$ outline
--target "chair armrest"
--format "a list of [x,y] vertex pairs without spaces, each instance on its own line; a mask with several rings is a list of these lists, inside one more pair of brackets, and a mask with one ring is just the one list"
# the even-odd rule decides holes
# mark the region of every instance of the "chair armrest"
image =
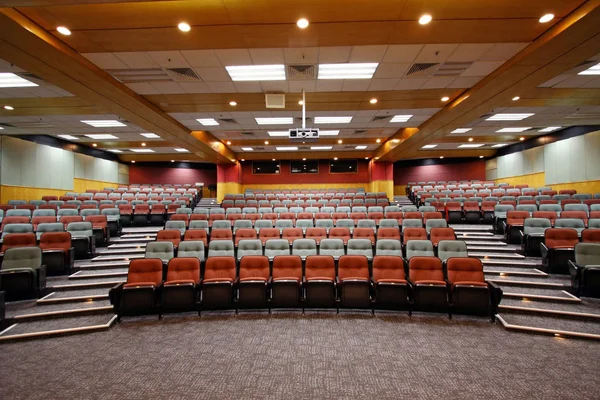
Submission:
[[497,309],[497,307],[501,301],[503,295],[503,291],[500,286],[493,282],[487,282],[487,283],[490,290],[491,298],[492,312],[495,313]]
[[579,282],[583,268],[571,260],[568,260],[568,263],[569,273],[571,277],[572,283]]
[[549,251],[550,250],[546,247],[545,243],[542,242],[540,245],[540,248],[542,259],[546,259],[548,255]]

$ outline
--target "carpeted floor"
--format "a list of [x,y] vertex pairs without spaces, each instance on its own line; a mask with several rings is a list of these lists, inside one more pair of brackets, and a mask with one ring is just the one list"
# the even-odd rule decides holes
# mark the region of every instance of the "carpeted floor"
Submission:
[[394,399],[410,398],[421,399],[445,398],[494,399],[597,399],[600,388],[600,344],[596,342],[540,336],[508,332],[484,319],[457,317],[450,322],[444,315],[416,315],[411,318],[405,315],[379,313],[374,317],[367,313],[310,312],[303,316],[298,312],[275,312],[270,317],[267,313],[242,312],[237,316],[231,313],[205,313],[200,320],[195,316],[169,316],[160,322],[155,319],[128,319],[106,332],[44,340],[5,344],[0,346],[0,399],[79,399],[83,398],[122,399],[193,399],[323,399],[327,398]]

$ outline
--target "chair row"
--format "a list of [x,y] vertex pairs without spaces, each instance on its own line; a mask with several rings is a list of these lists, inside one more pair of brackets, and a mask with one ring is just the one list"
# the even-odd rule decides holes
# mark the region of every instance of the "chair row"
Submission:
[[161,260],[149,258],[130,261],[127,281],[112,288],[108,296],[119,319],[123,316],[145,314],[174,312],[231,309],[280,308],[338,308],[409,310],[472,314],[488,316],[493,320],[502,295],[500,288],[485,280],[481,260],[474,258],[449,258],[444,269],[441,259],[434,257],[413,257],[406,266],[401,257],[381,256],[374,257],[371,269],[365,256],[343,255],[336,264],[332,256],[313,255],[306,258],[304,266],[300,257],[293,256],[276,256],[271,264],[267,256],[247,256],[242,258],[237,266],[234,257],[214,257],[207,259],[203,276],[199,260],[192,258],[177,258],[170,261],[165,269]]
[[507,242],[515,244],[521,242],[521,236],[520,232],[524,231],[525,227],[539,229],[540,228],[563,227],[568,227],[576,229],[580,233],[584,228],[600,229],[600,212],[595,218],[589,219],[585,213],[581,211],[564,211],[559,218],[555,212],[538,211],[531,214],[525,211],[509,211],[504,219],[497,217],[502,224],[502,230],[505,234]]
[[574,246],[574,260],[568,260],[569,270],[571,278],[571,282],[577,296],[596,297],[600,297],[600,242],[594,243],[579,243]]
[[[576,229],[570,228],[555,228],[546,228],[543,234],[543,240],[540,244],[540,250],[542,258],[542,269],[547,272],[562,273],[568,273],[568,267],[569,261],[575,262],[575,248],[580,242],[580,237]],[[600,243],[599,229],[588,229],[581,232],[585,234],[585,242],[592,243]]]

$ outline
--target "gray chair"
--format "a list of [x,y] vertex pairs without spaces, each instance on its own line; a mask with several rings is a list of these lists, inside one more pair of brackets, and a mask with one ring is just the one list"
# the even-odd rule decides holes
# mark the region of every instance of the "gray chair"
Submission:
[[284,239],[270,239],[265,242],[264,255],[267,256],[271,261],[275,256],[282,255],[290,255],[290,246],[288,240]]
[[292,244],[292,255],[300,256],[304,260],[308,256],[317,255],[317,247],[315,239],[295,239]]
[[225,209],[221,208],[210,208],[209,211],[209,215],[218,214],[225,214]]
[[291,220],[276,220],[275,225],[274,227],[279,229],[281,234],[282,230],[288,228],[293,228],[293,221]]
[[435,207],[431,206],[420,206],[418,210],[418,211],[423,213],[428,212],[434,212],[436,211]]
[[274,212],[272,208],[270,207],[259,207],[258,209],[258,213],[262,214],[261,215],[269,213],[273,213]]
[[191,220],[189,223],[189,229],[201,229],[205,230],[208,235],[209,232],[209,226],[208,221],[204,220]]
[[540,245],[544,240],[544,235],[546,230],[552,227],[550,219],[545,218],[527,218],[524,222],[523,230],[521,233],[521,239],[522,249],[526,256],[540,256]]
[[15,223],[17,224],[11,224],[5,225],[3,229],[1,238],[3,239],[6,235],[14,233],[33,233],[33,225],[31,224]]
[[379,239],[376,243],[376,249],[375,256],[398,256],[402,257],[402,248],[400,240],[388,239]]
[[36,237],[38,241],[39,241],[42,234],[46,232],[63,232],[64,230],[64,225],[61,223],[42,223],[37,226]]
[[238,261],[242,259],[242,257],[246,256],[257,255],[263,255],[263,249],[261,240],[255,239],[243,239],[238,242],[238,246],[237,257]]
[[343,239],[337,239],[333,238],[331,239],[321,239],[319,247],[319,255],[326,255],[331,256],[336,260],[345,254]]
[[2,263],[0,267],[0,274],[1,278],[0,291],[6,292],[6,300],[10,301],[28,299],[40,296],[46,287],[46,270],[42,263],[42,250],[38,247],[18,247],[8,249],[5,251]]
[[434,251],[432,242],[428,240],[409,240],[406,245],[406,259],[410,260],[411,257],[418,256],[427,256],[434,257]]
[[591,229],[600,229],[600,218],[594,218],[588,220],[588,228]]
[[51,217],[55,217],[56,215],[56,211],[52,209],[37,209],[33,211],[32,216],[33,217],[46,217],[50,216]]
[[176,220],[174,221],[170,220],[166,222],[165,226],[165,230],[171,229],[178,230],[179,230],[182,236],[184,235],[186,230],[186,226],[185,221]]
[[526,211],[530,213],[530,215],[538,210],[536,205],[530,204],[518,204],[516,208],[516,211]]
[[349,228],[351,235],[354,229],[354,221],[351,219],[339,219],[335,222],[335,226],[338,227],[342,227]]
[[590,211],[600,211],[600,204],[591,204],[590,207]]
[[367,213],[375,212],[379,212],[383,213],[384,211],[383,207],[381,206],[369,206],[367,210],[369,212]]
[[232,228],[231,221],[227,220],[215,220],[212,225],[212,229],[227,229],[232,230]]
[[464,241],[456,240],[440,240],[437,249],[438,253],[438,257],[444,262],[449,258],[454,257],[468,257],[468,252],[466,243]]
[[10,209],[6,211],[5,215],[6,217],[15,216],[23,216],[32,218],[31,217],[31,210],[25,209]]
[[401,211],[404,212],[417,212],[418,210],[419,209],[415,206],[411,205],[406,205],[408,206],[402,206]]
[[235,256],[235,250],[233,241],[229,240],[214,240],[209,243],[208,257],[220,256],[233,257]]
[[446,220],[442,219],[428,219],[425,224],[425,228],[428,235],[430,233],[432,228],[446,228],[447,224]]
[[80,215],[84,218],[85,221],[86,217],[94,215],[100,215],[100,210],[98,209],[85,209],[80,211]]
[[589,209],[587,205],[585,204],[566,204],[564,207],[564,211],[581,211],[585,212],[589,217]]
[[296,228],[301,228],[303,231],[303,233],[306,233],[306,230],[309,228],[315,227],[312,219],[308,219],[304,220],[305,219],[299,219],[301,220],[296,220]]
[[505,222],[507,218],[507,213],[514,210],[514,206],[507,204],[497,204],[494,209],[494,222],[493,228],[496,233],[504,233],[504,227],[503,222]]
[[95,253],[95,238],[92,225],[90,222],[73,222],[68,224],[66,231],[70,233],[72,238],[72,244],[74,249],[75,259],[91,258]]
[[397,219],[383,219],[379,221],[379,228],[394,228],[399,229],[399,224]]
[[375,220],[371,219],[359,219],[357,223],[357,228],[371,228],[376,234],[377,230],[377,226]]
[[260,231],[260,229],[265,228],[273,228],[273,224],[271,220],[256,220],[254,226],[258,234]]
[[178,246],[177,257],[189,257],[198,258],[202,263],[205,258],[205,249],[203,241],[181,241]]
[[402,231],[403,231],[407,228],[423,228],[423,223],[421,219],[404,219],[402,223]]
[[399,206],[386,206],[384,209],[384,213],[387,214],[389,212],[400,212],[401,210]]
[[10,200],[9,199],[8,204],[13,206],[24,205],[28,203],[24,200]]
[[39,208],[40,205],[45,205],[46,203],[46,201],[44,200],[30,200],[29,203],[36,206],[36,208]]
[[247,220],[241,219],[243,220],[235,220],[234,223],[233,228],[233,232],[234,236],[236,232],[239,229],[252,229],[253,227],[252,222],[251,220]]
[[583,193],[577,193],[572,196],[572,198],[578,200],[582,201],[592,199],[592,195],[591,194]]
[[371,241],[368,239],[364,239],[361,238],[357,239],[349,239],[347,246],[347,255],[365,255],[370,262],[373,258],[373,249]]
[[556,220],[555,219],[555,223],[554,227],[557,228],[571,228],[576,230],[579,236],[580,236],[582,232],[585,228],[585,224],[583,220],[574,218],[560,218]]
[[147,243],[145,251],[145,258],[157,258],[162,260],[163,264],[167,264],[174,256],[174,246],[172,242],[168,241],[163,241],[155,242],[157,241]]
[[600,244],[596,243],[579,243],[575,245],[575,261],[568,260],[569,272],[571,278],[572,286],[578,296],[595,297],[600,297]]
[[193,214],[203,214],[208,216],[209,214],[209,210],[207,208],[203,208],[197,207],[193,209]]
[[318,219],[320,220],[315,220],[315,227],[322,228],[326,229],[327,232],[329,232],[329,229],[334,227],[334,224],[332,219]]
[[562,210],[561,206],[557,204],[541,204],[539,207],[539,211],[547,211],[556,212],[558,217],[559,215],[560,217],[560,213]]

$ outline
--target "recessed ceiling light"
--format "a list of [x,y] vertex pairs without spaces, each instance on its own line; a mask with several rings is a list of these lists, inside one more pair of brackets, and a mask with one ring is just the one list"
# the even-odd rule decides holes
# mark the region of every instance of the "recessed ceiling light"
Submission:
[[442,103],[443,102],[447,102],[450,98],[447,96],[445,96],[441,98]]
[[292,124],[293,122],[293,117],[277,117],[273,118],[255,118],[257,124],[262,125],[279,125]]
[[285,146],[281,147],[276,147],[276,150],[279,151],[297,151],[298,149],[298,147],[296,146]]
[[438,157],[441,159],[442,159],[445,157],[443,156]]
[[349,123],[351,122],[353,117],[349,116],[332,116],[330,117],[314,117],[314,123],[317,124],[334,124]]
[[472,142],[474,139],[472,137],[467,140],[470,142]]
[[392,142],[394,143],[398,143],[401,141],[398,139],[392,139]]
[[481,159],[485,157],[482,155],[478,157]]
[[122,153],[122,151],[117,149],[110,149],[107,151],[114,153]]
[[496,144],[490,147],[495,148],[503,147],[507,145],[506,143],[498,143],[500,144]]
[[251,147],[242,147],[241,149],[244,151],[253,151],[253,148]]
[[340,131],[338,130],[320,130],[319,132],[319,136],[336,136],[338,135]]
[[178,29],[183,32],[189,32],[191,29],[190,25],[188,23],[184,22],[180,22],[178,25]]
[[58,28],[57,26],[57,31],[61,34],[67,36],[71,35],[71,31],[67,28],[63,26],[59,26]]
[[545,133],[554,131],[563,128],[561,127],[549,127],[542,129],[537,132],[543,132]]
[[297,103],[300,105],[304,105],[304,101],[302,100],[301,100]]
[[1,127],[0,126],[0,130],[3,130],[5,128]]
[[141,143],[141,146],[144,147],[146,146],[146,143]]
[[186,149],[182,148],[175,148],[173,149],[177,152],[184,153],[188,153],[190,152]]
[[231,145],[231,142],[229,141],[227,141],[227,145]]
[[343,142],[342,138],[341,140],[340,138],[338,141],[338,144],[342,144]]
[[516,96],[512,98],[512,101],[518,101],[520,98],[520,96]]
[[468,132],[473,129],[471,128],[459,128],[454,130],[450,133],[464,133]]
[[235,163],[237,161],[235,159],[231,159],[231,162]]
[[136,149],[128,149],[131,151],[135,153],[154,153],[154,150],[145,148],[144,149],[140,148]]
[[370,104],[375,104],[379,101],[375,98],[370,99]]
[[246,161],[244,160],[246,159],[241,159],[242,162]]
[[518,140],[523,141],[525,140],[525,137],[519,137],[521,138]]
[[337,161],[338,159],[338,157],[334,157],[334,161]]
[[375,157],[375,160],[379,160],[379,157]]
[[551,21],[553,18],[554,20],[554,15],[550,13],[543,15],[539,20],[540,23],[545,23]]
[[370,157],[365,157],[365,160],[368,160],[369,158]]
[[424,25],[425,25],[431,22],[432,20],[432,16],[428,14],[423,14],[419,19],[419,24]]
[[381,139],[377,139],[376,142],[376,143],[380,143],[381,141]]
[[264,144],[267,145],[269,144],[269,141],[265,141]]
[[132,160],[131,163],[135,163],[135,160]]
[[119,138],[111,134],[87,134],[83,136],[85,136],[91,139],[98,140],[118,139]]
[[229,102],[230,106],[237,106],[237,102],[235,101],[231,101]]
[[309,22],[306,18],[302,18],[297,21],[297,26],[302,29],[308,28]]
[[161,137],[153,133],[141,133],[141,135],[147,138],[159,138]]
[[196,120],[204,126],[216,126],[220,124],[213,118],[201,118]]
[[176,162],[174,161],[176,160],[171,160],[172,163]]
[[503,128],[499,130],[495,131],[498,133],[518,133],[523,132],[527,130],[531,129],[531,127],[506,127],[508,128]]
[[58,137],[69,140],[79,140],[79,138],[71,135],[66,135],[67,134],[63,135],[57,135]]
[[103,128],[108,127],[122,127],[126,126],[126,125],[119,121],[115,120],[83,120],[79,122],[95,127]]
[[371,79],[373,76],[378,66],[378,63],[340,63],[336,64],[319,64],[318,69],[318,79]]
[[34,87],[39,86],[35,83],[21,77],[13,73],[0,73],[0,88],[24,87]]
[[274,159],[273,157],[272,161],[276,161],[275,157]]
[[368,147],[365,145],[359,145],[354,148],[357,150],[364,150]]
[[301,159],[304,161],[306,161],[306,158]]
[[95,143],[92,144],[93,147],[97,147],[97,144]]
[[519,121],[530,117],[534,115],[533,113],[498,113],[486,119],[486,121]]
[[14,107],[13,107],[9,105],[5,105],[4,108],[5,110],[9,110],[10,111],[14,110]]
[[484,146],[484,144],[461,144],[463,145],[459,145],[458,148],[478,148]]
[[311,150],[331,150],[332,148],[332,146],[311,146]]
[[412,115],[396,115],[389,121],[392,123],[401,123],[406,122],[412,118],[414,116]]
[[235,66],[227,66],[225,67],[230,76],[233,81],[271,81],[284,80],[286,79],[285,70],[285,66],[282,64],[275,64],[273,65],[257,65]]
[[438,146],[437,144],[430,144],[428,145],[422,146],[422,149],[430,149],[434,148]]
[[578,75],[600,75],[600,63],[599,63],[583,71],[578,73]]

